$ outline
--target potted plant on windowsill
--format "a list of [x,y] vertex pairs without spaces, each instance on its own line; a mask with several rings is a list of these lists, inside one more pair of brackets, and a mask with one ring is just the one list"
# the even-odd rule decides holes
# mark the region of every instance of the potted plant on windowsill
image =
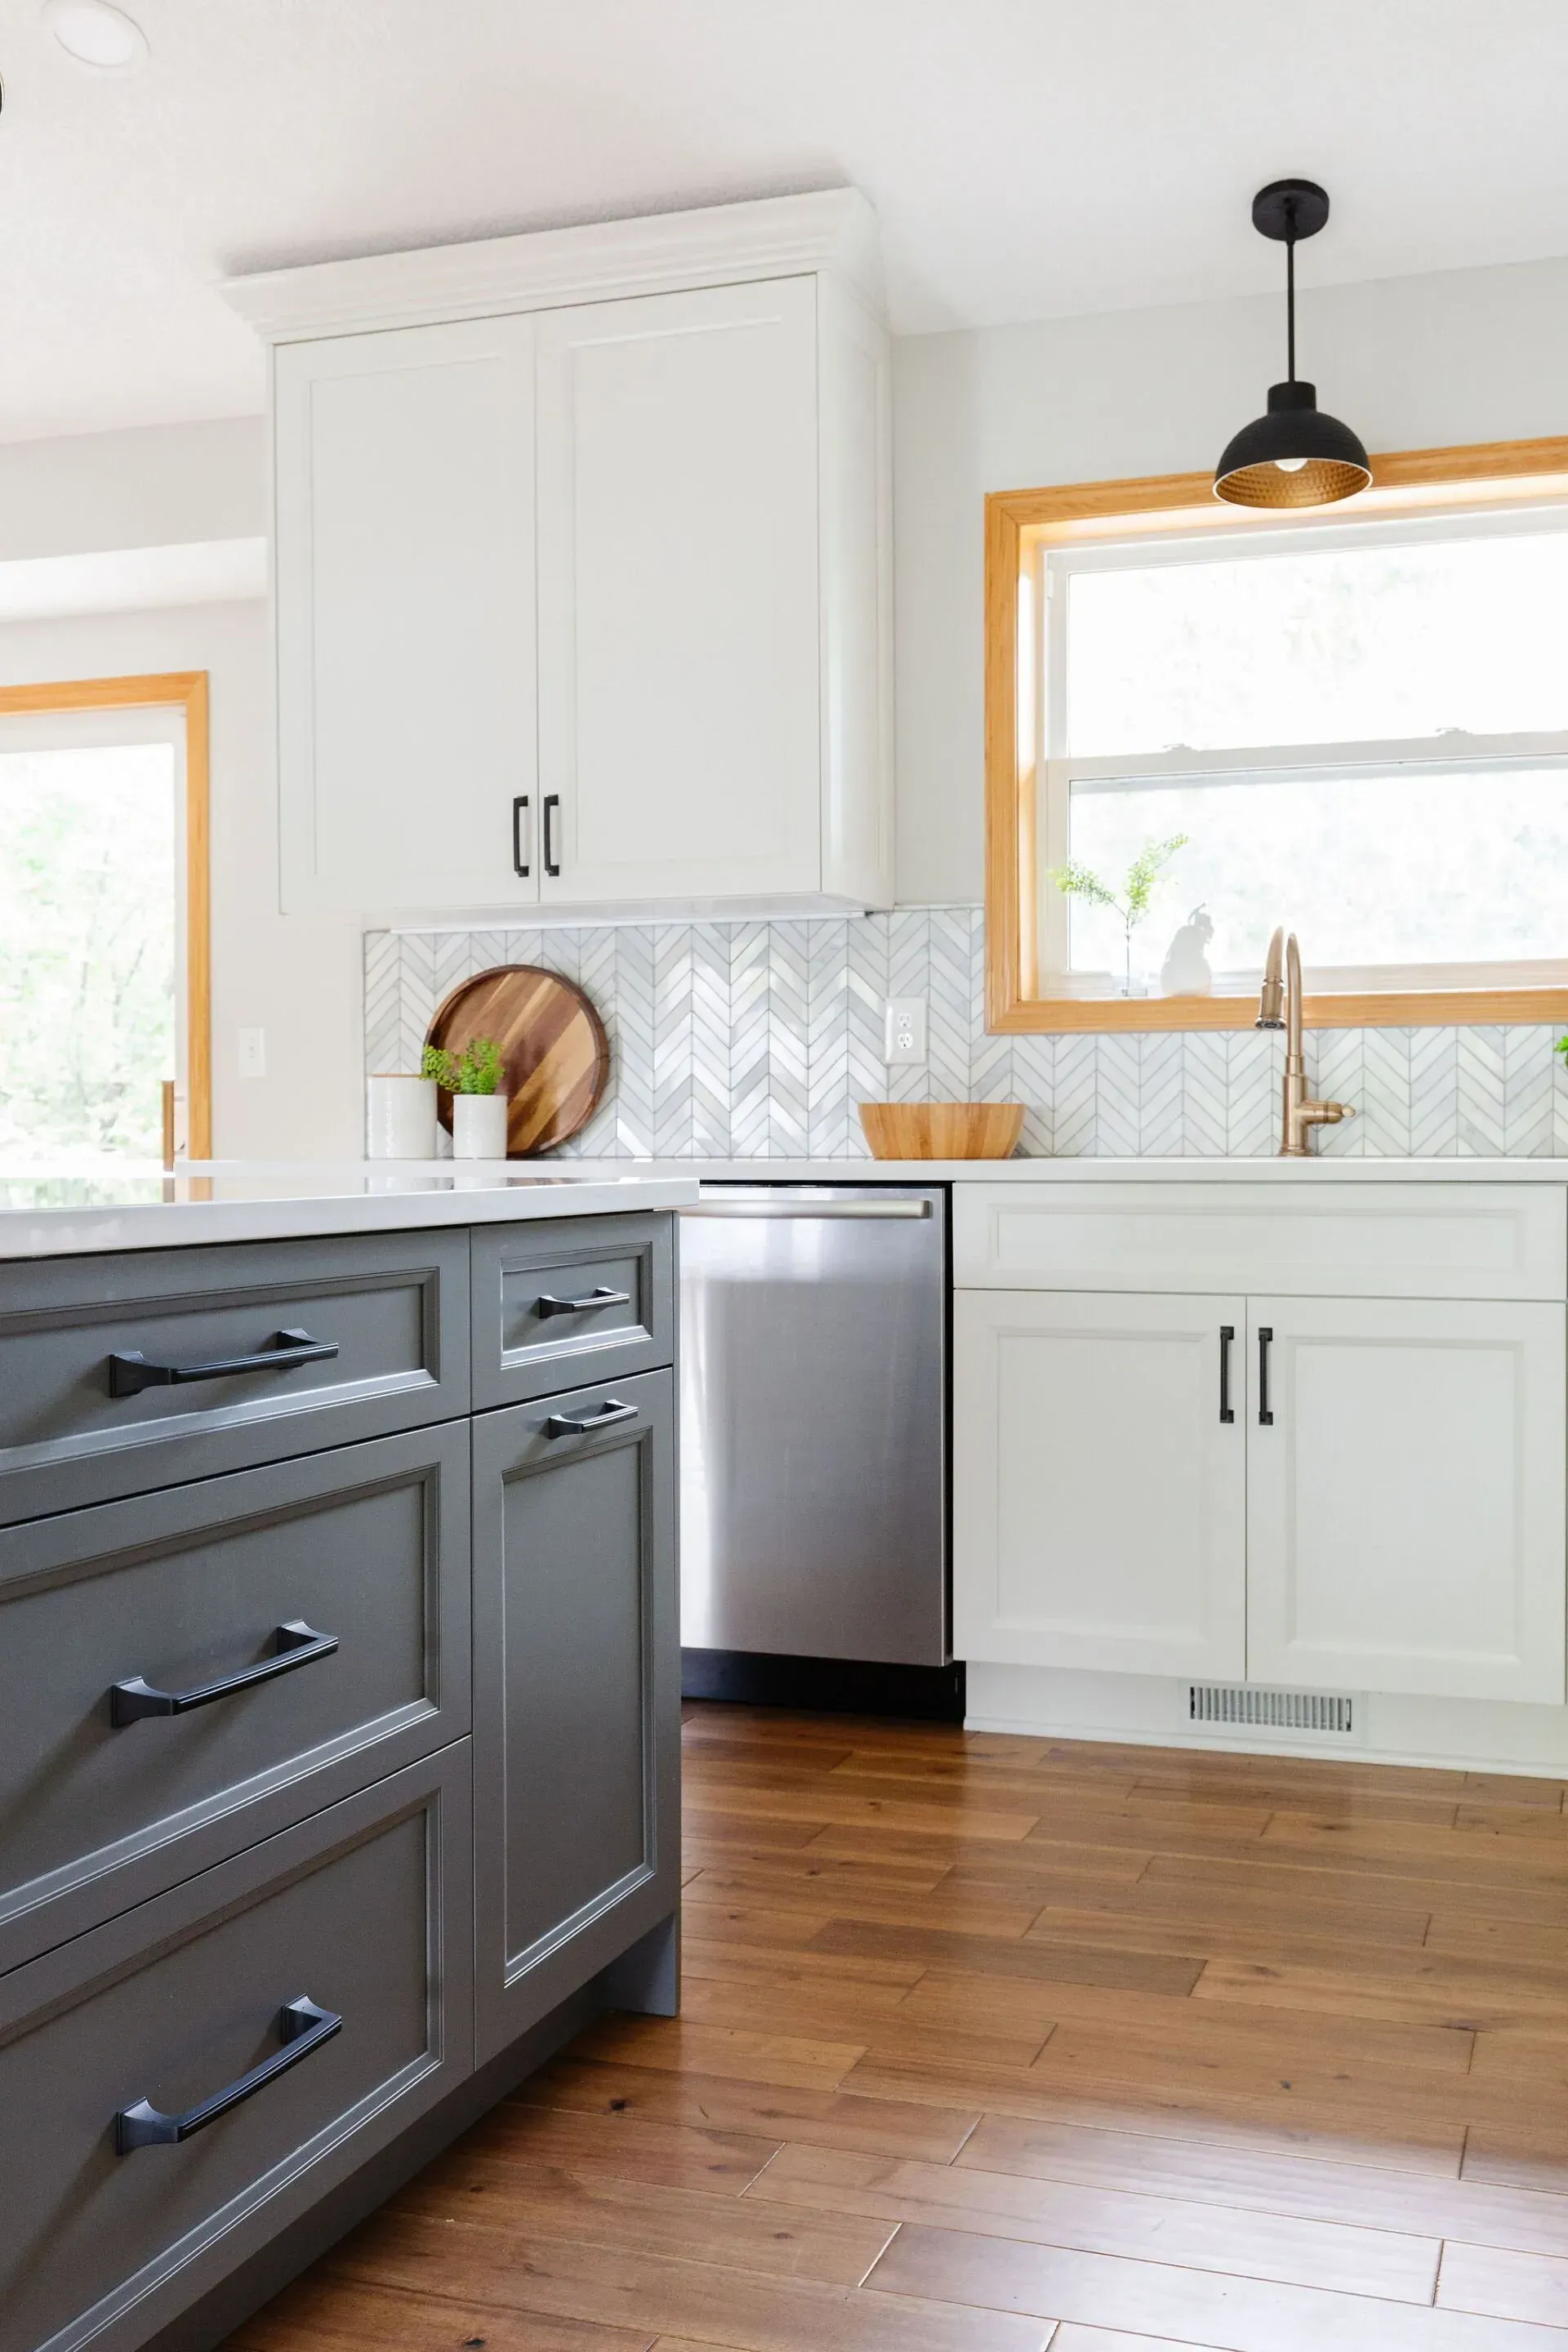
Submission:
[[500,1046],[491,1039],[477,1036],[457,1052],[426,1045],[422,1057],[422,1075],[447,1091],[452,1098],[453,1157],[467,1160],[501,1160],[507,1157],[509,1097],[500,1088],[505,1068]]
[[1131,964],[1133,934],[1149,912],[1163,869],[1180,849],[1187,845],[1189,835],[1178,835],[1147,841],[1128,869],[1121,898],[1092,869],[1070,858],[1064,866],[1049,869],[1048,878],[1064,897],[1080,898],[1089,905],[1113,913],[1122,923],[1124,961],[1123,996],[1131,996],[1133,989]]

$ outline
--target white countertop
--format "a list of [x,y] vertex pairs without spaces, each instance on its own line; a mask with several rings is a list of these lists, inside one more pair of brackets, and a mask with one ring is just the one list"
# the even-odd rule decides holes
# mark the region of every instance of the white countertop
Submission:
[[696,1199],[699,1184],[690,1168],[667,1172],[624,1162],[603,1171],[560,1163],[227,1162],[191,1163],[168,1179],[156,1171],[117,1171],[109,1178],[0,1170],[0,1260],[148,1248],[479,1223],[676,1208]]
[[1032,1158],[994,1160],[880,1161],[868,1159],[725,1160],[581,1160],[547,1163],[599,1177],[633,1170],[659,1177],[685,1174],[704,1182],[913,1183],[962,1182],[1103,1183],[1107,1182],[1270,1183],[1500,1182],[1568,1185],[1568,1160],[1432,1158],[1416,1159],[1325,1156],[1307,1161],[1272,1158]]

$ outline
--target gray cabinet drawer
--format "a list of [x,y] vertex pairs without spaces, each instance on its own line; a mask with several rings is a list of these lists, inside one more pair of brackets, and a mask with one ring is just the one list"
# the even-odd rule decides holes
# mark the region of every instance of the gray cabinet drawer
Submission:
[[[458,2083],[471,2068],[468,1747],[460,1742],[0,1980],[0,2113],[10,2120],[0,2151],[0,2352],[71,2352],[90,2340],[97,2352],[129,2352]],[[279,2053],[281,2012],[302,1997],[342,2019],[342,2029],[184,2143],[117,2151],[116,2115],[143,2101],[171,2116],[205,2102]]]
[[[190,1248],[0,1265],[0,1524],[463,1415],[468,1411],[468,1236],[462,1230]],[[257,1368],[127,1390],[138,1370],[115,1370],[110,1359],[127,1355],[184,1370],[260,1357]],[[336,1350],[331,1357],[272,1366],[279,1335],[296,1331]]]
[[579,1219],[556,1224],[475,1229],[472,1238],[472,1383],[475,1410],[528,1400],[589,1381],[623,1378],[672,1362],[674,1350],[673,1217],[668,1214],[627,1214]]
[[[661,1371],[483,1416],[474,1423],[475,1735],[477,1842],[476,1978],[477,2052],[482,2063],[675,1908],[679,1898],[679,1647],[674,1544],[673,1374]],[[632,1409],[596,1430],[551,1432],[553,1423],[594,1418],[614,1402]]]
[[[0,1743],[0,1969],[12,1966],[467,1732],[469,1721],[468,1423],[463,1421],[0,1530],[0,1678],[5,1729]],[[339,1646],[179,1714],[135,1717],[112,1686],[137,1678],[170,1696],[231,1679],[282,1655],[279,1630],[300,1622]]]

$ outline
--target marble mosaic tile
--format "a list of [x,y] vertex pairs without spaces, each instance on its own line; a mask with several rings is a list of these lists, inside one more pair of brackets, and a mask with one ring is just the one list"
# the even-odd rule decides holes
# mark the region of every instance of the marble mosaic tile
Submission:
[[[865,1160],[858,1105],[864,1100],[1015,1099],[1026,1106],[1021,1150],[1032,1156],[1268,1157],[1275,1151],[1283,1039],[1247,1031],[997,1036],[984,1029],[984,913],[967,906],[795,921],[369,934],[364,942],[365,1068],[414,1068],[431,1013],[454,985],[498,962],[538,962],[580,983],[598,1008],[611,1043],[612,1068],[605,1099],[569,1156]],[[1308,1032],[1305,1053],[1313,1090],[1354,1104],[1357,1118],[1321,1133],[1319,1149],[1336,1155],[1443,1158],[1568,1156],[1568,1063],[1553,1053],[1554,1030],[1531,1025]],[[883,1062],[883,1007],[888,996],[921,996],[928,1004],[929,1058],[923,1066],[889,1069]]]

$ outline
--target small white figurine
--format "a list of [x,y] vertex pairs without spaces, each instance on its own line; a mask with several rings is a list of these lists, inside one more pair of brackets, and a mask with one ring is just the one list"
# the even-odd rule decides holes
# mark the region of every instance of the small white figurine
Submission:
[[1192,911],[1186,921],[1174,934],[1161,971],[1162,992],[1168,996],[1204,996],[1213,992],[1213,975],[1205,952],[1214,935],[1214,925],[1202,904]]

